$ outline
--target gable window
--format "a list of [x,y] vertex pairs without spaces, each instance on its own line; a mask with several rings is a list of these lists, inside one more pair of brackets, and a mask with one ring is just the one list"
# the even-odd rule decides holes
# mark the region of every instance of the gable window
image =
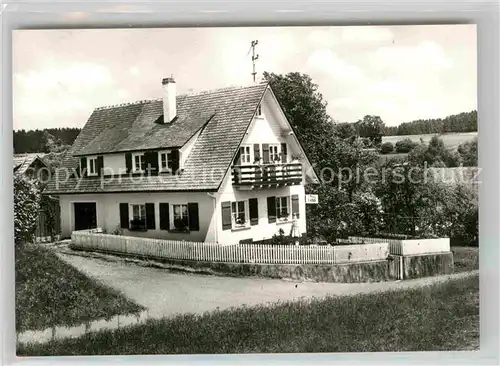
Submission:
[[282,197],[276,197],[276,213],[278,220],[285,221],[289,219],[289,211],[290,213],[289,206],[289,198],[288,196],[284,196]]
[[188,208],[187,204],[174,204],[172,205],[173,215],[173,226],[176,230],[183,231],[187,231],[189,227]]
[[256,116],[258,117],[262,116],[262,108],[260,104],[259,105],[257,109]]
[[252,151],[250,146],[242,146],[240,152],[241,150],[241,163],[244,164],[250,164],[252,163],[252,159],[251,152]]
[[135,153],[132,155],[133,159],[133,171],[136,172],[142,172],[144,171],[144,167],[143,163],[144,159],[144,154],[142,153]]
[[94,176],[98,175],[97,168],[97,157],[95,156],[91,156],[93,157],[88,157],[87,159],[88,175],[90,176]]
[[246,227],[248,223],[246,212],[246,201],[235,201],[231,203],[231,207],[232,223],[233,228],[237,228]]
[[278,162],[280,161],[279,146],[277,145],[269,145],[269,159],[271,163]]
[[159,155],[159,166],[160,172],[171,172],[173,168],[173,154],[169,151],[162,151],[158,153]]

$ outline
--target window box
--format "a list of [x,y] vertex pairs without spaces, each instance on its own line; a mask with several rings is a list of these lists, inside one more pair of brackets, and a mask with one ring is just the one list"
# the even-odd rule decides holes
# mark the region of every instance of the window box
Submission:
[[130,231],[147,231],[146,220],[144,219],[134,219],[130,221]]
[[181,216],[183,217],[178,217],[174,218],[173,223],[174,231],[183,232],[188,232],[189,230],[189,224],[188,217],[186,216]]

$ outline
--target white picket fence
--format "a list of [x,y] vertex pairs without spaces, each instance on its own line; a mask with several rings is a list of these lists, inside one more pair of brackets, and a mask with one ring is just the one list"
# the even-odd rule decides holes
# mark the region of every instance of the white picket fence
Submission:
[[362,245],[323,246],[289,246],[238,244],[226,245],[211,243],[169,240],[122,236],[83,231],[74,231],[72,235],[72,241],[74,246],[81,249],[130,254],[130,255],[159,258],[219,262],[274,264],[330,264],[385,260],[389,251],[387,243],[381,243]]
[[450,239],[448,238],[415,239],[387,239],[367,237],[356,237],[352,236],[348,238],[351,242],[364,243],[368,244],[373,243],[379,243],[382,241],[388,242],[390,254],[406,256],[407,255],[414,255],[429,254],[449,252],[450,250]]

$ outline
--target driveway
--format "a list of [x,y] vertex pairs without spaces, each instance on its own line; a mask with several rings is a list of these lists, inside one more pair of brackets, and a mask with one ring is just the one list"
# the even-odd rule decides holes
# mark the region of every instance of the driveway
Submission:
[[88,275],[121,292],[134,301],[148,308],[150,317],[158,317],[171,316],[182,313],[195,313],[199,314],[217,309],[224,309],[246,305],[249,306],[280,301],[296,300],[300,298],[319,298],[331,295],[348,295],[378,291],[415,287],[443,281],[449,278],[458,278],[467,276],[472,273],[462,273],[445,276],[433,277],[402,281],[370,283],[356,283],[352,284],[299,282],[251,277],[241,278],[204,275],[173,272],[163,269],[142,266],[122,261],[108,261],[100,259],[58,253],[59,257]]

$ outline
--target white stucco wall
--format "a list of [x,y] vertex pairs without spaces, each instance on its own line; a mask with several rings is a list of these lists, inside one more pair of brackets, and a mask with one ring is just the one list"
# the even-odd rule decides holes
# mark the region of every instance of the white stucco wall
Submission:
[[[212,222],[214,199],[210,197],[205,193],[192,192],[186,193],[159,193],[119,193],[99,194],[77,195],[64,195],[60,196],[61,217],[61,228],[63,237],[68,237],[74,229],[74,202],[96,202],[97,218],[97,226],[101,227],[109,233],[113,232],[120,224],[120,216],[119,203],[135,204],[155,203],[155,225],[156,229],[143,232],[124,230],[124,235],[150,237],[177,240],[206,241],[213,241],[215,227],[210,227]],[[187,233],[174,233],[164,230],[160,230],[159,202],[168,202],[170,205],[175,204],[186,204],[189,202],[198,202],[200,230]]]

